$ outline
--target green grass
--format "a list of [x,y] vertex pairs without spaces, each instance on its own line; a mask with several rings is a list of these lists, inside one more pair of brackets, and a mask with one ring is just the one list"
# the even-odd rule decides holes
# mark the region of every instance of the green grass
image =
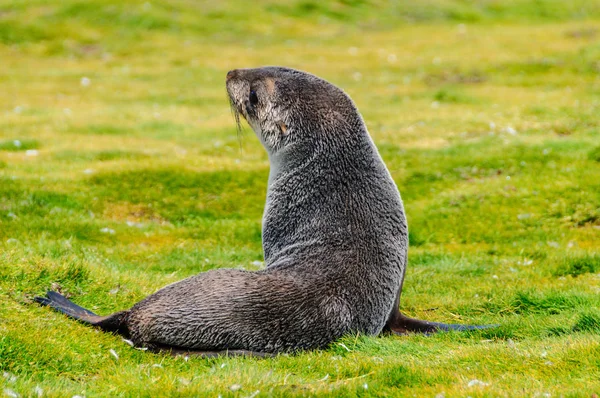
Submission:
[[[63,1],[0,1],[0,344],[0,391],[36,397],[38,387],[47,396],[403,396],[590,396],[600,393],[600,80],[600,1],[511,0],[430,0],[418,2],[340,1],[242,2],[173,1],[169,2]],[[118,337],[96,331],[32,303],[31,298],[51,288],[61,290],[78,303],[104,315],[128,307],[164,285],[217,267],[261,268],[261,221],[268,171],[267,156],[249,128],[238,137],[225,94],[224,79],[229,68],[284,64],[310,71],[344,88],[354,98],[404,198],[410,229],[411,248],[401,307],[411,316],[443,322],[502,325],[494,330],[426,336],[348,336],[325,350],[267,359],[223,358],[175,358],[133,350]]]

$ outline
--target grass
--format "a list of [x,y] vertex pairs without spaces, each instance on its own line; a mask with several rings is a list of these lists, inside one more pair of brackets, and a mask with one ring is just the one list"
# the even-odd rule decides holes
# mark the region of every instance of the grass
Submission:
[[[600,392],[600,138],[598,116],[600,109],[600,2],[539,0],[480,1],[430,0],[421,2],[345,1],[325,3],[313,1],[261,2],[251,8],[242,2],[62,1],[0,2],[0,226],[0,387],[5,395],[86,396],[437,396],[591,396]],[[102,333],[32,304],[31,298],[53,287],[71,296],[76,302],[102,314],[126,308],[166,284],[214,267],[261,268],[261,218],[268,172],[267,156],[249,128],[238,138],[225,95],[224,76],[229,69],[267,64],[285,65],[308,70],[344,88],[354,98],[402,194],[409,220],[411,248],[401,307],[410,315],[435,321],[501,325],[498,329],[430,336],[348,336],[325,350],[267,359],[221,358],[173,358],[134,350],[113,335]]]

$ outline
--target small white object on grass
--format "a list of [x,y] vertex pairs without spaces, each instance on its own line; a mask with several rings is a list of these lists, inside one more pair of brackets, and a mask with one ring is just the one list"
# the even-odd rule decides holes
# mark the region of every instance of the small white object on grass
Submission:
[[35,394],[39,397],[42,397],[43,395],[43,389],[41,387],[37,386],[34,389]]
[[338,345],[339,345],[345,349],[349,352],[351,352],[351,351],[346,345],[342,343],[338,343]]
[[239,390],[243,387],[239,384],[234,384],[230,386],[229,389],[234,392]]
[[87,174],[93,174],[94,172],[94,170],[89,168],[82,171],[84,172],[82,173]]
[[481,386],[483,387],[491,385],[489,384],[491,383],[487,383],[480,380],[474,379],[470,381],[469,380],[468,387]]
[[115,230],[110,228],[105,227],[100,230],[100,232],[105,233],[111,234],[115,234]]
[[4,394],[9,397],[14,398],[19,397],[19,394],[12,390],[8,388],[5,388],[4,390]]
[[80,82],[83,87],[87,87],[91,84],[91,80],[87,77],[82,77]]
[[30,149],[32,150],[26,150],[25,155],[30,157],[34,157],[39,155],[39,151],[34,149]]
[[6,379],[8,383],[14,383],[17,379],[18,378],[14,375],[8,372],[3,372],[3,377]]
[[121,340],[132,347],[134,347],[134,343],[130,340],[127,339],[123,339]]
[[114,349],[110,349],[109,352],[116,360],[119,360],[119,356],[118,355]]
[[142,228],[145,226],[144,224],[139,222],[127,221],[126,224],[131,227]]
[[13,144],[16,148],[20,148],[22,145],[21,141],[17,139],[15,140],[13,140]]
[[179,377],[181,378],[178,379],[180,383],[186,386],[191,384],[191,380],[189,379]]

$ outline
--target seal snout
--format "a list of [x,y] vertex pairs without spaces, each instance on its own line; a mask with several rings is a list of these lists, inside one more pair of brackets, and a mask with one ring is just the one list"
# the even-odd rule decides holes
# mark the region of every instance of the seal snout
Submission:
[[226,76],[226,81],[228,81],[235,77],[238,73],[238,70],[236,69],[229,71]]
[[228,72],[226,76],[226,87],[229,94],[231,98],[234,102],[240,102],[238,97],[242,94],[244,83],[239,69],[233,69]]
[[244,71],[239,69],[233,69],[228,72],[226,76],[226,87],[232,109],[237,115],[242,114],[247,119],[247,110],[245,104],[246,100],[248,97],[250,89]]

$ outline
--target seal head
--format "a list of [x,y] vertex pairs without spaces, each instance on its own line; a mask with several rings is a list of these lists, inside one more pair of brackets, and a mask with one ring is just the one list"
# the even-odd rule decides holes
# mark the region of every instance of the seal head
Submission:
[[364,125],[362,120],[352,100],[340,89],[326,81],[308,73],[288,68],[278,67],[265,67],[256,69],[238,69],[230,71],[227,75],[227,89],[232,107],[238,121],[240,114],[247,120],[270,155],[289,144],[302,141],[313,144],[327,135],[335,135],[343,132],[347,132]]

